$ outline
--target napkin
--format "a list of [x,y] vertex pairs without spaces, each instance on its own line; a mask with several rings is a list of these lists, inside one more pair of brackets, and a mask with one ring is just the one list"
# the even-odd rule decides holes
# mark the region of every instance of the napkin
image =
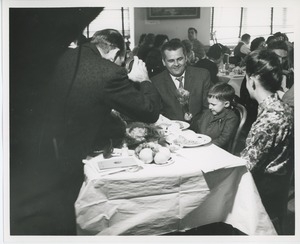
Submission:
[[160,114],[158,119],[155,123],[155,125],[160,126],[158,125],[164,124],[171,125],[172,123],[172,121],[164,116]]
[[224,168],[228,168],[240,166],[245,166],[247,161],[230,153],[224,150],[219,148],[215,145],[211,144],[212,145],[203,146],[195,148],[186,148],[178,153],[181,156],[188,160],[188,162],[200,165],[201,169],[205,173]]

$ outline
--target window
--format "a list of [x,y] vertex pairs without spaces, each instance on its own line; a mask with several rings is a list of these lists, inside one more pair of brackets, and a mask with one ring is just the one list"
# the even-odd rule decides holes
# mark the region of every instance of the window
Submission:
[[235,46],[238,42],[241,35],[247,33],[251,35],[251,39],[261,36],[266,38],[272,34],[279,32],[286,33],[290,40],[293,41],[294,27],[294,14],[293,9],[289,8],[272,7],[248,8],[239,8],[213,7],[211,11],[211,44],[214,42],[218,42],[231,47]]
[[294,39],[294,27],[295,15],[293,10],[289,8],[273,8],[273,15],[277,17],[275,19],[274,17],[273,26],[273,33],[280,32],[278,31],[285,33],[291,41]]
[[129,8],[109,8],[105,7],[103,11],[94,19],[84,31],[83,34],[88,37],[92,37],[95,32],[103,29],[110,28],[118,30],[120,33],[124,35],[124,37],[130,36],[130,29],[129,12]]
[[271,33],[271,8],[267,7],[263,7],[265,8],[243,8],[243,14],[241,30],[241,35],[247,33],[251,35],[251,41],[255,38],[260,36],[267,37],[272,34]]
[[234,45],[238,42],[239,38],[239,26],[240,22],[241,8],[226,8],[214,7],[213,10],[214,11],[212,15],[213,19],[212,33],[215,39],[215,42],[218,42],[227,45]]

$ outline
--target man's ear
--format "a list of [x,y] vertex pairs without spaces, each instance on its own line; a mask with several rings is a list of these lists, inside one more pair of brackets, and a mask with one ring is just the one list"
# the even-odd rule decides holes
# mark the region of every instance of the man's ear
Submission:
[[166,64],[163,58],[162,61],[162,62],[165,67],[166,65]]
[[225,105],[226,108],[230,107],[230,102],[229,101],[225,101],[224,105]]
[[109,61],[114,62],[117,52],[121,49],[118,48],[114,48],[116,49],[111,49],[107,54],[108,60],[111,60]]
[[252,80],[252,87],[254,91],[256,88],[255,82],[256,81]]

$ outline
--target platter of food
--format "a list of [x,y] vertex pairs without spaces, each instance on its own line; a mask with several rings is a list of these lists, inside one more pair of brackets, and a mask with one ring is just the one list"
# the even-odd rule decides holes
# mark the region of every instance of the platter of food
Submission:
[[205,145],[211,142],[211,138],[208,136],[203,134],[181,133],[183,134],[179,134],[173,141],[173,143],[181,146],[182,147],[188,148],[189,147],[196,147],[200,146]]
[[181,130],[185,130],[185,129],[189,128],[190,124],[186,122],[178,120],[172,120],[172,123],[178,124],[179,125]]

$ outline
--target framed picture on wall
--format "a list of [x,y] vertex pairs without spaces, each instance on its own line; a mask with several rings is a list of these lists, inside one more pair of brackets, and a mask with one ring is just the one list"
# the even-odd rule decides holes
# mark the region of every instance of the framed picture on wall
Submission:
[[200,18],[200,8],[198,7],[181,7],[179,8],[148,8],[147,11],[147,18],[150,20],[156,20],[161,19],[159,20],[168,19],[185,19]]

